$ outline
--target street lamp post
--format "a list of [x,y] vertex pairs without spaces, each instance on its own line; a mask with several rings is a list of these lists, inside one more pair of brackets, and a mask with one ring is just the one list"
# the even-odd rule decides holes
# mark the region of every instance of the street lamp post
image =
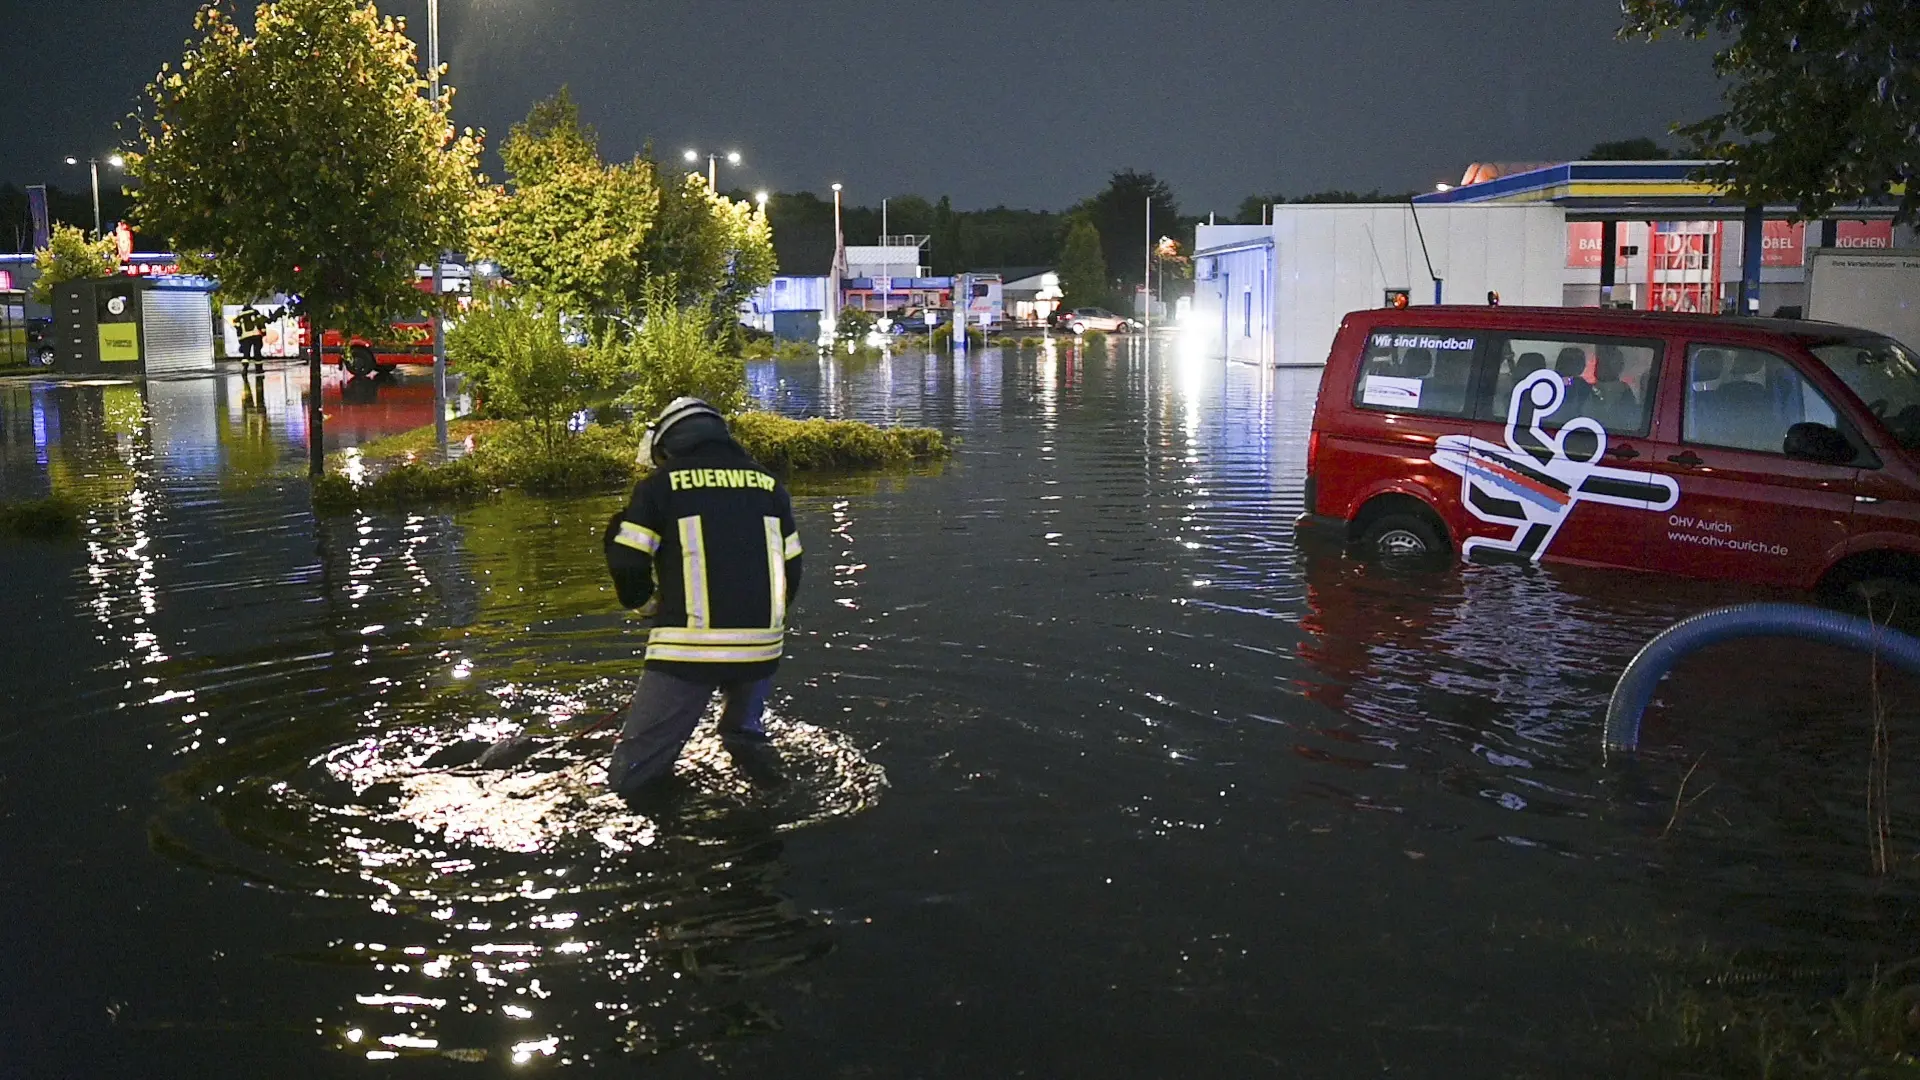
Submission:
[[[91,157],[87,159],[90,171],[94,224],[94,232],[96,237],[103,235],[101,215],[98,172],[99,159]],[[122,155],[116,153],[108,156],[106,161],[109,166],[117,169],[123,167],[125,162]],[[64,159],[67,165],[74,166],[80,163],[76,157],[69,156]]]
[[[708,161],[708,178],[710,190],[717,190],[716,160],[722,156],[733,166],[739,166],[742,161],[742,155],[737,151],[731,151],[723,155],[712,152],[705,154]],[[696,163],[702,155],[694,149],[684,151],[683,157],[689,164]]]
[[[756,193],[756,201],[761,219],[765,223],[769,193],[763,189]],[[771,292],[770,287],[767,292],[768,299],[767,324],[764,328],[770,333],[773,329],[773,323],[771,305]]]
[[[435,250],[431,281],[434,303],[430,311],[433,327],[433,376],[435,411],[434,425],[437,453],[443,461],[447,455],[448,441],[445,323],[440,307],[442,299],[444,252]],[[438,0],[429,0],[428,19],[428,56],[432,100],[437,107],[441,97],[440,82]]]

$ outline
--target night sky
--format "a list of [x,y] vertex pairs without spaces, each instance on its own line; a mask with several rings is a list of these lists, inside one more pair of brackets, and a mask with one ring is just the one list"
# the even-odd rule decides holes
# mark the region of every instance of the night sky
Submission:
[[[890,4],[779,0],[443,0],[443,53],[460,92],[455,116],[499,138],[535,99],[569,83],[609,157],[626,157],[650,138],[664,157],[690,147],[741,150],[744,166],[722,172],[721,187],[824,191],[838,179],[856,204],[899,193],[950,194],[958,207],[1062,208],[1098,189],[1116,168],[1148,169],[1171,183],[1185,213],[1231,212],[1248,193],[1421,188],[1456,179],[1469,161],[1565,159],[1599,141],[1647,134],[1665,140],[1669,123],[1705,116],[1717,102],[1708,46],[1699,43],[1625,44],[1613,41],[1619,6],[1609,0],[1242,0],[1051,3],[1036,0]],[[109,150],[141,87],[190,35],[194,0],[0,0],[0,79],[9,105],[0,111],[0,181],[84,187],[85,172],[64,167],[62,157]],[[389,0],[381,9],[411,17],[424,54],[426,0]]]

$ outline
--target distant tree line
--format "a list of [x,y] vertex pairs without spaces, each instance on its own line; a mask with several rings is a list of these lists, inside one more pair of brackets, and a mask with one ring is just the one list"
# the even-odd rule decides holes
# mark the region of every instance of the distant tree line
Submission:
[[[1190,251],[1194,227],[1202,219],[1182,216],[1169,185],[1152,174],[1129,169],[1115,172],[1102,190],[1062,211],[1017,209],[1001,206],[978,210],[956,210],[947,196],[934,200],[912,193],[888,198],[884,223],[888,234],[929,237],[924,256],[931,273],[942,276],[969,270],[1061,266],[1069,253],[1069,240],[1078,226],[1090,227],[1096,250],[1082,229],[1079,246],[1073,249],[1080,304],[1106,304],[1131,293],[1145,274],[1147,200],[1152,200],[1154,235],[1173,239],[1180,250]],[[832,201],[809,192],[771,194],[767,210],[779,266],[784,274],[821,274],[830,266],[834,245]],[[882,211],[879,205],[842,205],[842,230],[847,245],[877,244],[882,228]],[[731,197],[748,198],[746,191],[735,190]]]

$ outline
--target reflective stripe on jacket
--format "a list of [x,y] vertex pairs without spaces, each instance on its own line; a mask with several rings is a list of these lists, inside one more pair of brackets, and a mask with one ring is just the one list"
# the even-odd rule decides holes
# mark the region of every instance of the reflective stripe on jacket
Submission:
[[786,488],[734,444],[713,441],[655,471],[637,485],[627,506],[610,520],[604,541],[609,568],[623,606],[641,608],[658,592],[659,607],[646,652],[646,666],[715,685],[759,679],[772,673],[782,655],[787,611],[800,581],[802,550]]

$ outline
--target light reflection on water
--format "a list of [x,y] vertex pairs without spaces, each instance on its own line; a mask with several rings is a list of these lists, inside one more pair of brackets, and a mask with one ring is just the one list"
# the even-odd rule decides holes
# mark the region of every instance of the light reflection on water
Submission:
[[[1907,885],[1861,879],[1856,791],[1864,682],[1850,660],[1758,645],[1669,682],[1637,776],[1598,768],[1599,714],[1614,672],[1674,617],[1754,593],[1625,575],[1483,569],[1410,575],[1296,547],[1292,535],[1316,372],[1258,372],[1116,341],[1104,354],[1071,347],[752,365],[755,395],[785,413],[935,424],[959,439],[955,461],[926,475],[796,482],[809,574],[774,709],[778,764],[696,740],[676,799],[637,813],[598,791],[608,732],[579,735],[630,690],[637,635],[612,604],[597,546],[615,496],[314,520],[305,508],[300,381],[276,373],[145,386],[0,386],[0,493],[73,492],[90,507],[83,545],[0,547],[7,610],[36,612],[8,646],[61,660],[23,673],[0,760],[19,837],[54,836],[84,864],[141,829],[149,844],[113,865],[140,903],[109,904],[108,917],[185,953],[126,976],[62,927],[76,982],[113,983],[128,1016],[169,1031],[196,1017],[269,1031],[300,1028],[267,1055],[297,1071],[316,1042],[347,1056],[561,1063],[690,1048],[700,1061],[786,1073],[818,1048],[794,1028],[839,1032],[830,1064],[886,1076],[918,1069],[928,1020],[1018,984],[1050,1024],[956,1020],[933,1044],[957,1074],[992,1075],[1050,1060],[1121,1073],[1157,1059],[1160,1024],[1192,1074],[1232,1075],[1269,1056],[1330,1076],[1447,1053],[1469,1072],[1607,1058],[1621,1037],[1592,1018],[1628,1016],[1653,961],[1584,955],[1565,943],[1630,924],[1842,949],[1895,934]],[[330,402],[330,437],[365,438],[418,424],[419,382],[359,388]],[[90,896],[23,838],[16,850],[40,908]],[[524,730],[542,737],[530,759],[503,772],[473,767],[474,746]],[[242,958],[218,969],[226,1006],[181,997],[211,950]],[[1685,826],[1663,839],[1681,770],[1702,760]],[[1588,997],[1563,1003],[1564,971],[1578,969]],[[1525,1013],[1537,1039],[1516,1039],[1505,1017]]]

